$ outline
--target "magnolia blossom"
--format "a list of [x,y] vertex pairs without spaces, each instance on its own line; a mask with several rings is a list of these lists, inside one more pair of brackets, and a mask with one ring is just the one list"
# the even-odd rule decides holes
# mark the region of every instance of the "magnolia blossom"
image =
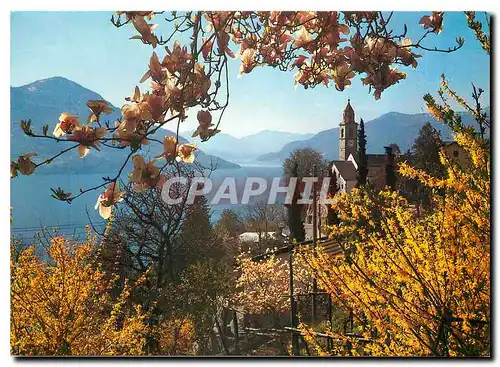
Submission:
[[135,155],[132,159],[134,165],[134,169],[130,176],[133,186],[134,191],[141,192],[154,187],[161,188],[166,181],[166,177],[160,173],[160,168],[155,165],[153,161],[146,163],[143,157],[139,155]]
[[165,94],[166,102],[170,107],[172,114],[179,113],[183,110],[184,101],[182,99],[183,92],[182,91],[182,86],[177,85],[176,81],[172,78],[168,78],[165,84],[164,90]]
[[166,111],[165,106],[165,100],[163,96],[155,94],[146,94],[143,99],[142,105],[146,107],[149,115],[147,119],[152,120],[159,122],[163,122],[165,115]]
[[295,40],[293,45],[296,47],[302,47],[307,44],[311,41],[311,35],[307,30],[305,26],[302,26],[299,31],[297,31]]
[[194,151],[198,148],[193,144],[186,143],[179,146],[178,149],[177,154],[177,158],[175,158],[179,161],[183,161],[185,163],[193,163],[195,159]]
[[442,31],[442,27],[444,12],[437,12],[433,11],[432,14],[433,15],[423,16],[420,21],[419,24],[423,25],[424,29],[432,28],[431,29],[431,31],[437,34],[438,34]]
[[230,50],[228,46],[230,37],[228,33],[224,31],[221,30],[216,33],[217,36],[218,52],[219,55],[224,55],[224,53],[231,57],[232,58],[236,57],[235,56],[232,50]]
[[91,113],[88,118],[89,122],[94,122],[99,120],[100,113],[109,114],[113,112],[113,110],[108,103],[104,100],[88,100],[87,105],[91,111]]
[[78,125],[78,116],[71,115],[70,113],[65,112],[60,115],[59,119],[59,123],[57,123],[55,128],[53,134],[56,137],[60,137],[65,135],[66,134],[71,134],[73,131]]
[[115,124],[116,128],[114,138],[119,141],[120,147],[129,146],[132,144],[137,144],[146,145],[150,143],[146,136],[146,128],[142,122],[138,122],[135,120],[124,120],[122,121],[117,121]]
[[127,104],[123,105],[121,109],[121,113],[124,119],[125,120],[134,121],[138,121],[141,117],[143,113],[143,109],[142,111],[138,103],[133,103],[131,104]]
[[205,60],[209,60],[209,56],[212,50],[213,44],[212,40],[210,39],[202,39],[202,49],[201,47],[202,54]]
[[155,48],[158,43],[158,38],[154,35],[153,31],[157,26],[157,24],[148,24],[145,20],[143,16],[136,15],[136,16],[131,17],[133,25],[140,34],[140,36],[134,36],[130,39],[141,39],[143,42],[151,44]]
[[164,78],[165,73],[164,69],[161,64],[157,55],[154,51],[151,57],[149,64],[149,68],[148,70],[141,79],[140,81],[141,83],[151,77],[155,82],[161,83]]
[[214,135],[220,132],[220,130],[210,129],[215,124],[212,124],[212,117],[209,111],[200,110],[197,115],[199,125],[195,131],[192,135],[192,137],[200,136],[201,140],[205,140]]
[[346,86],[350,86],[352,81],[348,80],[354,78],[355,74],[350,69],[349,64],[345,63],[335,68],[333,76],[334,82],[335,80],[335,85],[337,90],[342,91],[344,90]]
[[367,77],[361,79],[364,85],[368,84],[373,86],[375,90],[374,95],[376,100],[380,99],[381,94],[384,89],[399,82],[399,80],[406,78],[406,73],[400,71],[396,68],[389,68],[383,71],[380,70],[374,73],[369,73]]
[[241,57],[241,63],[239,76],[240,76],[244,73],[248,73],[252,71],[253,69],[257,64],[256,60],[255,59],[256,50],[251,48],[247,48],[243,53]]
[[176,137],[172,136],[166,136],[163,141],[164,153],[159,157],[163,157],[167,160],[172,160],[174,159],[176,155],[177,145],[177,141]]
[[106,128],[102,127],[94,128],[87,125],[81,125],[83,126],[78,126],[73,130],[73,134],[67,139],[70,140],[75,141],[80,143],[78,147],[78,153],[81,158],[85,157],[90,150],[90,146],[99,151],[99,140],[103,139],[107,132]]
[[10,168],[10,172],[11,178],[17,177],[17,171],[19,171],[24,175],[30,175],[35,171],[36,167],[35,163],[31,161],[31,157],[36,156],[38,155],[35,153],[28,153],[28,154],[20,156],[18,159],[17,163],[15,162],[11,162]]
[[100,216],[104,219],[108,219],[111,215],[112,211],[112,207],[118,202],[122,201],[122,195],[125,193],[119,191],[119,183],[113,182],[106,188],[105,192],[99,195],[97,202],[94,208],[99,211]]
[[191,60],[192,56],[187,50],[186,46],[181,47],[180,43],[177,39],[174,43],[172,52],[167,46],[166,48],[167,54],[164,58],[162,62],[162,66],[166,68],[170,73],[174,73],[178,72],[187,67],[189,67],[189,63]]
[[418,63],[416,59],[417,58],[421,57],[421,55],[418,55],[411,52],[411,48],[410,48],[413,44],[413,43],[410,39],[406,38],[404,38],[401,43],[402,47],[398,47],[396,53],[399,58],[401,58],[402,61],[405,66],[411,65],[413,68],[417,68]]
[[197,62],[194,67],[194,73],[188,74],[188,79],[184,84],[182,90],[183,103],[187,106],[191,106],[196,103],[199,99],[203,99],[206,94],[210,88],[211,84],[210,78],[206,75],[204,70],[204,66]]

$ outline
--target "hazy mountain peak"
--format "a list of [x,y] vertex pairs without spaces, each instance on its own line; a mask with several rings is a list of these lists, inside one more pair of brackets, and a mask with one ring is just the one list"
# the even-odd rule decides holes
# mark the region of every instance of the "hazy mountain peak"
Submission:
[[[102,96],[86,88],[75,82],[63,77],[58,76],[40,80],[18,87],[11,87],[11,154],[13,158],[32,151],[35,143],[37,152],[42,156],[49,156],[58,153],[60,149],[59,145],[46,140],[35,140],[23,134],[19,125],[22,120],[32,119],[32,127],[37,131],[41,131],[42,126],[47,124],[52,128],[58,120],[59,116],[62,112],[69,112],[80,117],[80,121],[85,122],[89,113],[89,109],[86,105],[88,100],[104,99]],[[76,155],[68,154],[50,165],[42,168],[40,172],[87,172],[95,172],[100,171],[107,172],[116,168],[123,156],[123,151],[113,150],[108,150],[106,154],[99,155],[92,150],[84,161]],[[211,161],[220,163],[220,167],[236,168],[240,166],[214,156],[208,155],[198,150],[197,159],[202,165],[210,165]],[[114,112],[104,117],[108,121],[113,121],[120,117],[120,109],[113,106]],[[165,134],[170,135],[175,134],[167,130],[157,131],[156,139],[161,140]],[[163,147],[155,145],[155,148],[145,147],[147,151],[151,150],[153,155],[158,155]],[[187,140],[180,136],[179,141],[184,144]]]
[[42,79],[21,86],[18,88],[28,89],[26,90],[32,91],[49,90],[55,88],[74,88],[83,89],[89,91],[90,90],[73,81],[60,76],[53,77]]
[[[11,90],[16,96],[20,94],[28,101],[36,101],[46,105],[47,106],[63,104],[75,110],[79,109],[79,105],[85,104],[88,100],[97,99],[104,99],[101,95],[75,82],[63,77],[57,76],[39,80],[19,87],[12,87]],[[77,111],[69,111],[73,112]]]

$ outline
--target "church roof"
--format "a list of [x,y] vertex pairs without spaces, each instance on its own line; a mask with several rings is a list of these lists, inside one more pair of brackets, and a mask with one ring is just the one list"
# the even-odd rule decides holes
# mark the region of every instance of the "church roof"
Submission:
[[340,174],[342,178],[346,181],[354,181],[358,178],[355,176],[357,176],[355,167],[351,161],[333,161],[332,164],[336,167]]
[[354,111],[350,103],[350,99],[348,99],[348,102],[344,110],[344,122],[354,122]]

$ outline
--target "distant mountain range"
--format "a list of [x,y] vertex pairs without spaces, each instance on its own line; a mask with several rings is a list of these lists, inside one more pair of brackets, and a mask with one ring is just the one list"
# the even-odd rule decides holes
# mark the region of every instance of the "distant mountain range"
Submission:
[[[66,147],[66,144],[43,139],[35,139],[25,136],[20,127],[20,120],[33,119],[32,128],[40,133],[43,125],[48,124],[51,134],[61,112],[69,112],[79,116],[85,122],[89,112],[85,102],[92,99],[104,99],[101,95],[65,78],[53,77],[19,87],[11,87],[11,157],[16,160],[19,155],[35,151],[43,158],[48,158]],[[191,138],[192,131],[184,131],[178,139],[182,143],[189,141],[196,143],[201,149],[197,153],[197,161],[205,166],[216,165],[220,168],[240,168],[238,164],[230,162],[225,159],[242,163],[259,161],[277,163],[286,159],[296,149],[309,147],[320,151],[328,161],[338,159],[339,128],[335,127],[315,134],[305,134],[266,130],[241,138],[237,138],[228,134],[219,133],[206,142],[200,142],[199,138]],[[427,114],[407,114],[395,112],[390,112],[365,123],[368,153],[384,153],[384,146],[395,143],[404,151],[411,147],[422,126],[428,121],[439,131],[444,140],[452,140],[450,129]],[[100,154],[92,149],[85,159],[80,159],[75,151],[64,155],[50,164],[39,169],[39,173],[99,173],[119,169],[125,151],[107,148],[105,154]],[[143,147],[143,154],[151,156],[161,154],[161,147],[158,143]],[[104,117],[112,122],[120,117],[119,108],[114,107],[114,112]],[[165,134],[174,135],[172,131],[161,129],[153,136],[161,141]],[[470,115],[463,113],[462,117],[464,122],[470,125],[474,123]]]
[[[449,127],[437,121],[428,114],[424,113],[418,114],[407,114],[395,112],[390,112],[365,123],[365,130],[367,137],[367,153],[384,153],[384,147],[392,143],[396,143],[403,153],[413,145],[415,139],[418,135],[419,131],[426,122],[430,122],[441,134],[442,140],[452,140],[452,133]],[[286,144],[278,151],[261,155],[257,159],[265,162],[282,161],[289,157],[294,150],[302,148],[309,147],[322,152],[324,156],[327,160],[337,160],[339,156],[339,127],[334,128],[322,131],[310,138],[296,141]],[[476,124],[469,114],[462,113],[462,121],[467,125],[471,125]]]
[[[16,159],[20,155],[36,151],[41,158],[48,158],[56,154],[69,145],[62,143],[56,143],[48,139],[32,138],[25,135],[20,127],[21,120],[32,119],[32,127],[34,131],[41,134],[42,126],[49,124],[49,133],[51,134],[61,112],[68,112],[80,116],[80,121],[86,121],[89,111],[85,103],[89,100],[104,99],[101,95],[63,77],[53,77],[34,82],[20,87],[11,87],[11,159]],[[79,158],[76,152],[71,152],[55,159],[50,165],[39,167],[38,174],[63,173],[94,173],[109,172],[118,169],[123,161],[124,150],[105,148],[106,153],[102,154],[92,149],[84,159]],[[213,155],[207,154],[200,150],[196,152],[196,161],[205,166],[216,165],[220,168],[239,168],[240,166]],[[151,156],[160,154],[162,150],[160,143],[143,146],[143,154]],[[113,106],[114,112],[103,117],[112,123],[120,117],[120,109]],[[161,129],[154,134],[155,139],[162,140],[165,135],[174,135],[174,133],[168,130]],[[181,136],[179,138],[180,143],[185,143],[189,141]]]
[[194,142],[206,152],[215,155],[222,156],[228,159],[240,162],[247,161],[255,161],[257,157],[273,149],[279,149],[289,143],[300,140],[305,140],[311,138],[315,134],[309,133],[296,133],[268,130],[264,130],[260,132],[240,138],[237,138],[231,135],[223,133],[219,133],[206,142],[202,142],[198,137],[191,138],[193,130],[182,132],[182,134]]

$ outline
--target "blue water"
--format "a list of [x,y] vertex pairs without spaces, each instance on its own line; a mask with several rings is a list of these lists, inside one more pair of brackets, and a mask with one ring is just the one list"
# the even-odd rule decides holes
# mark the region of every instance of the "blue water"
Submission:
[[[21,176],[11,181],[11,201],[13,222],[11,233],[16,237],[21,237],[25,240],[31,240],[35,234],[44,226],[50,229],[57,228],[60,233],[71,234],[84,238],[85,234],[85,226],[91,222],[97,228],[102,229],[106,223],[101,219],[94,207],[100,191],[92,191],[83,195],[69,204],[52,198],[50,188],[60,187],[67,192],[77,193],[80,188],[85,189],[102,183],[102,174],[74,175],[55,174],[51,175],[37,175],[36,173],[30,176]],[[275,165],[247,164],[238,169],[218,169],[212,173],[211,178],[214,184],[214,192],[225,177],[236,177],[237,187],[241,187],[246,177],[262,177],[268,180],[282,175],[282,167]],[[212,222],[217,221],[223,209],[232,209],[240,212],[243,208],[242,204],[233,205],[227,200],[222,200],[219,204],[212,206]],[[241,198],[240,191],[237,198]]]

